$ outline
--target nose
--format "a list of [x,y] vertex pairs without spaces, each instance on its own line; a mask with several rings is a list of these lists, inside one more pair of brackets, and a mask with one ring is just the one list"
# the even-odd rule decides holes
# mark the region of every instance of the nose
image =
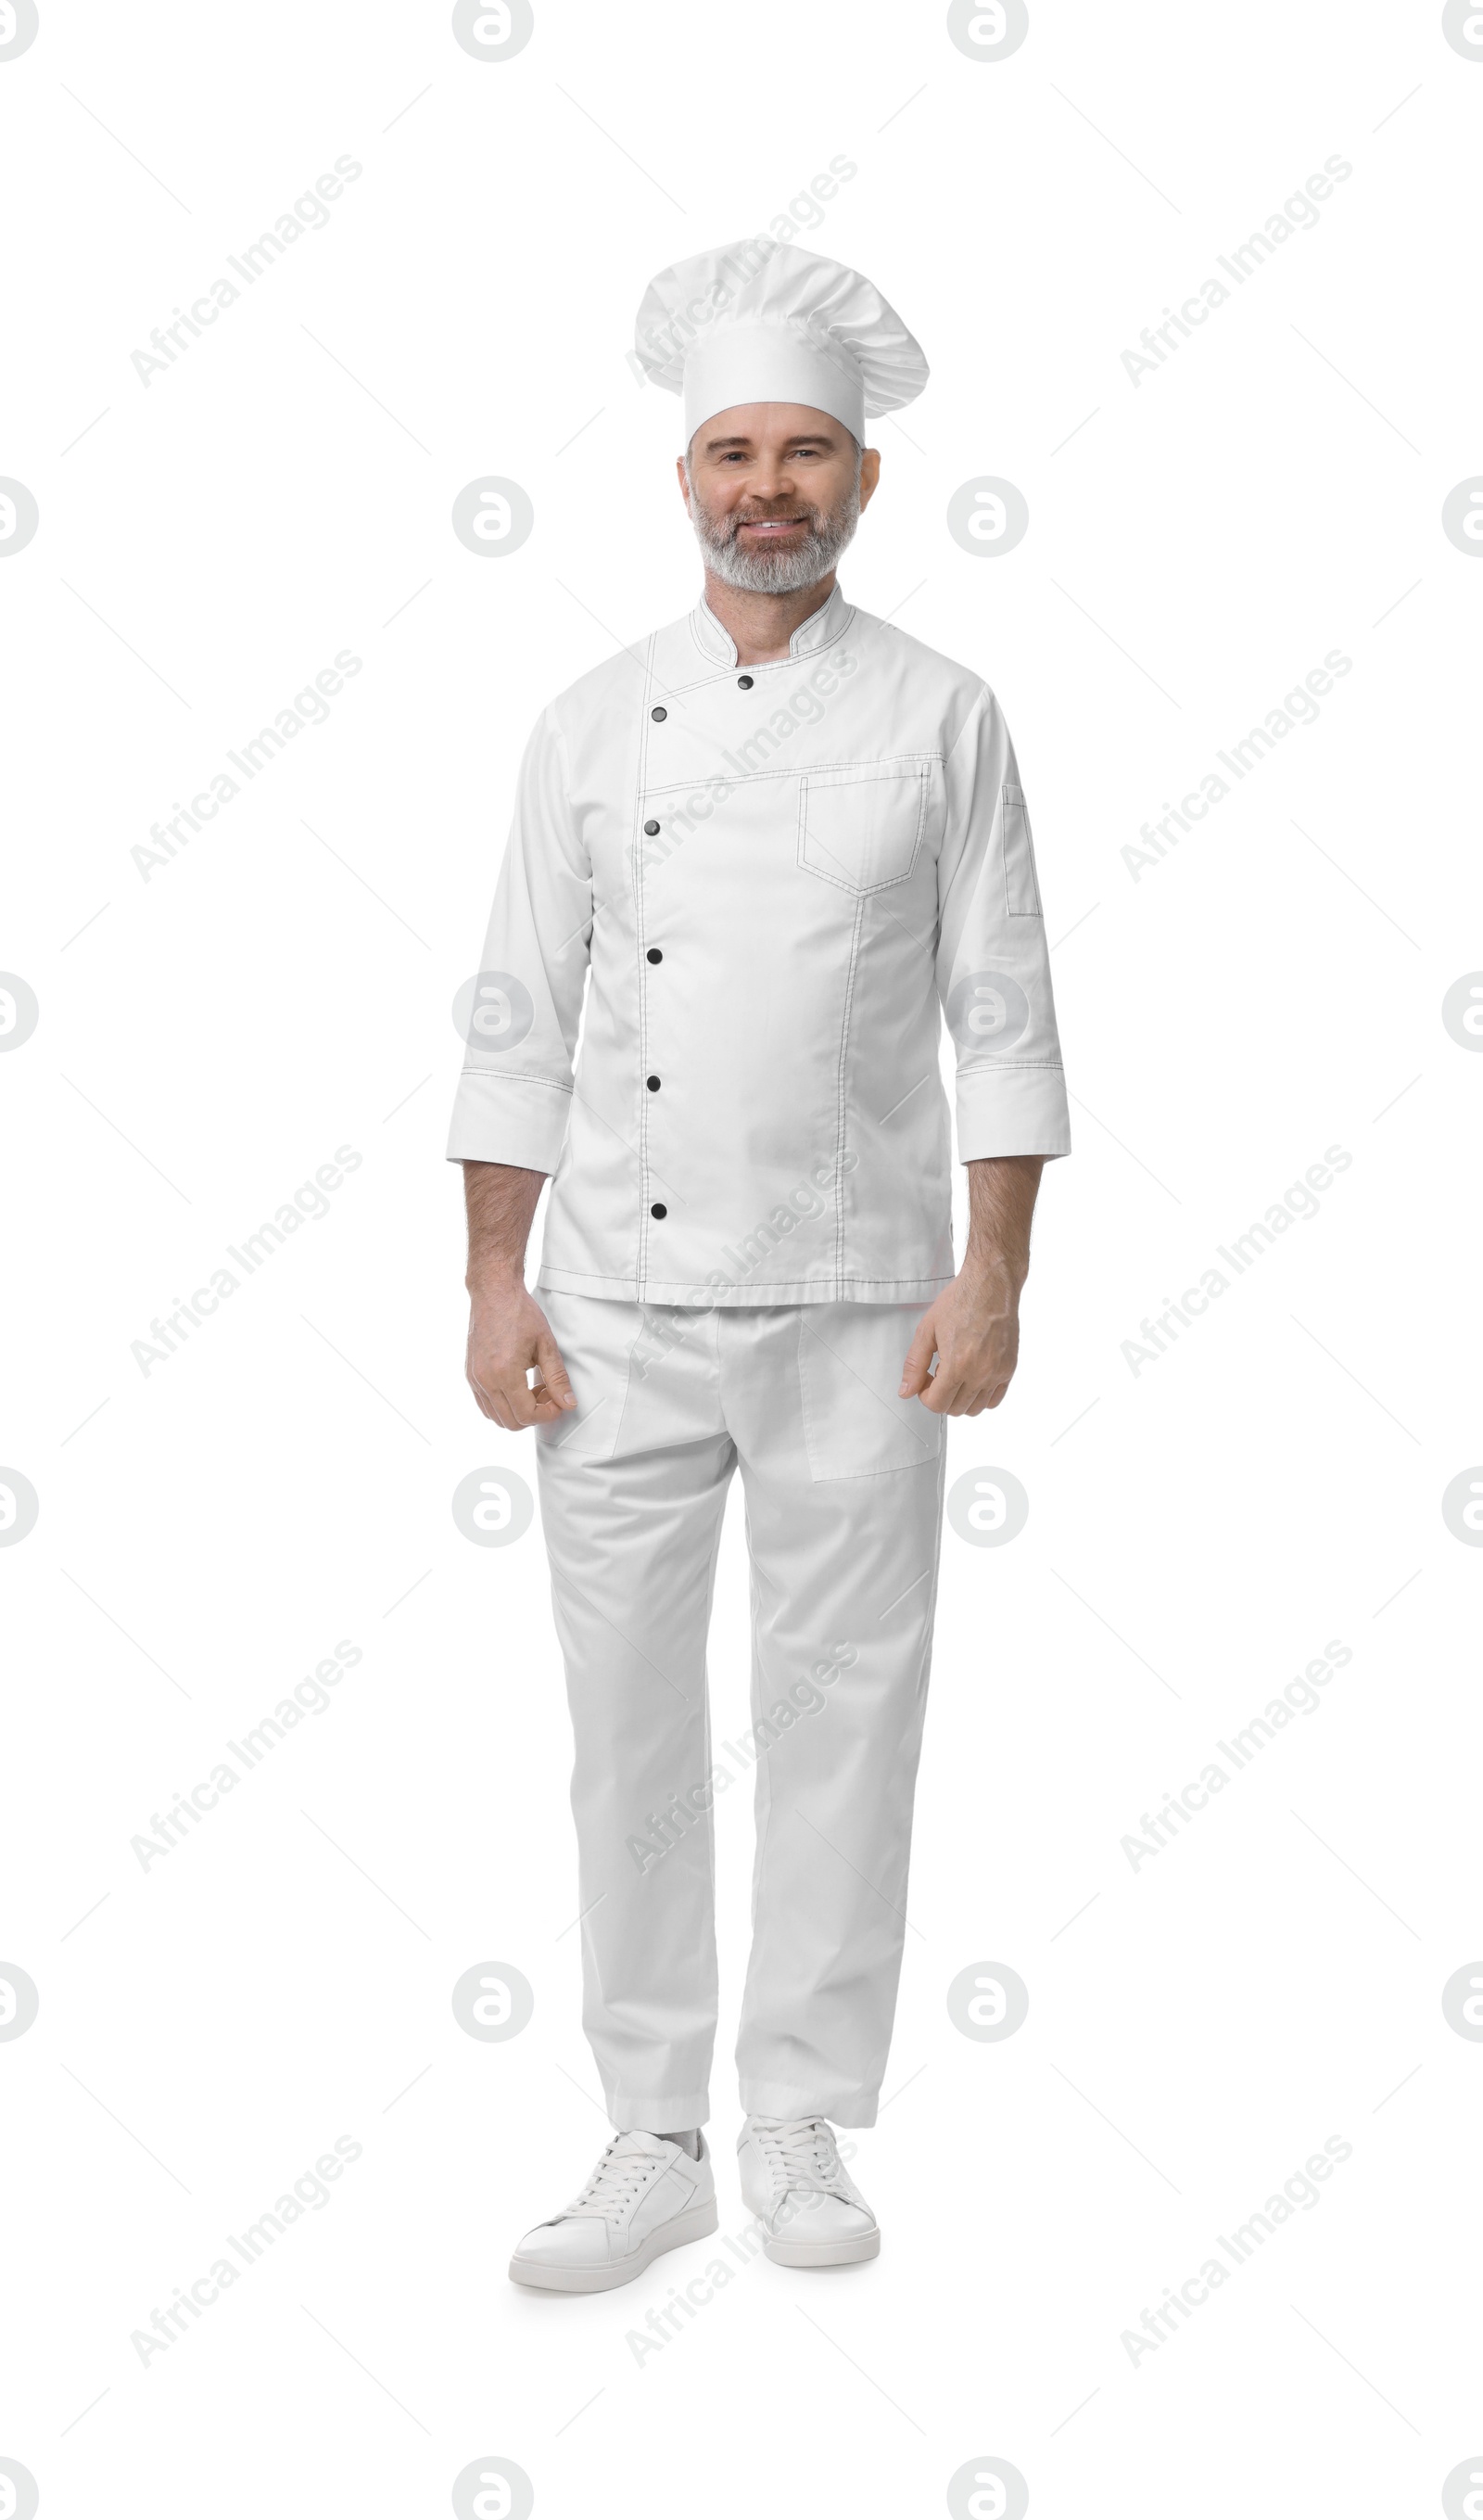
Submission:
[[792,485],[785,459],[765,455],[758,460],[750,486],[752,494],[760,504],[773,505],[792,497]]

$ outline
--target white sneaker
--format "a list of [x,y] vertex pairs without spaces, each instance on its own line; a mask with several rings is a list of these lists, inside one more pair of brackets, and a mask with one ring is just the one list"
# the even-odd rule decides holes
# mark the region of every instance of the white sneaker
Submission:
[[800,2268],[831,2267],[872,2259],[879,2253],[880,2237],[873,2213],[840,2163],[832,2130],[824,2118],[779,2119],[748,2116],[738,2143],[743,2201],[764,2226],[764,2253],[777,2264]]
[[620,2134],[609,2142],[585,2187],[558,2217],[529,2230],[518,2243],[508,2270],[512,2280],[529,2286],[567,2292],[590,2292],[615,2287],[636,2278],[656,2255],[716,2231],[718,2223],[711,2157],[701,2134],[699,2160],[692,2160],[681,2145],[650,2133],[636,2130]]

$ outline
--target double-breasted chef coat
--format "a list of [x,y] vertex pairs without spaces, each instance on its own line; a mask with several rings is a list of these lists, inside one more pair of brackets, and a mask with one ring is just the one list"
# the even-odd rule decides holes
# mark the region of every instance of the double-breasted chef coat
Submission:
[[1067,1111],[1029,820],[1004,715],[980,678],[848,604],[837,585],[777,662],[740,666],[731,638],[706,605],[587,674],[547,709],[526,749],[508,852],[497,889],[448,1153],[554,1173],[539,1286],[669,1306],[927,1300],[952,1279],[949,1125],[938,1061],[943,1012],[956,1042],[959,1158],[1067,1151]]
[[[448,1153],[555,1174],[537,1286],[571,1374],[577,1410],[537,1432],[542,1514],[575,1734],[586,2024],[614,2124],[662,2132],[704,2122],[716,2015],[712,1825],[716,1801],[751,1773],[757,1822],[752,1943],[737,2051],[745,2109],[873,2123],[890,2034],[902,1953],[912,1812],[936,1598],[945,1424],[895,1385],[921,1309],[952,1280],[949,1127],[938,1058],[944,1014],[955,1045],[959,1157],[1066,1152],[1067,1113],[1029,820],[1007,726],[981,679],[849,604],[837,588],[793,636],[786,659],[745,666],[707,605],[596,668],[548,708],[528,744],[478,981]],[[752,1568],[752,1721],[718,1742],[711,1734],[704,1659],[724,1500],[740,1468]]]

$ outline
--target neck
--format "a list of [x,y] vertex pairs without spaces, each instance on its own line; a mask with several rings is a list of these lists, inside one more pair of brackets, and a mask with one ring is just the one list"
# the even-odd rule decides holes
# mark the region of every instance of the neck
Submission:
[[769,661],[787,656],[793,632],[821,607],[833,589],[836,574],[832,569],[812,587],[779,595],[739,589],[721,581],[706,568],[704,589],[706,605],[734,641],[739,663]]

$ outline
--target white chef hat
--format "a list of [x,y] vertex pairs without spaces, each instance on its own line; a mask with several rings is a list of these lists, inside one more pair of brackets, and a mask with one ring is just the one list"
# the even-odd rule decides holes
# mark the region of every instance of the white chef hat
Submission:
[[649,285],[636,321],[637,363],[655,383],[684,395],[687,445],[703,420],[736,405],[769,400],[823,409],[864,442],[866,418],[903,407],[922,390],[929,369],[919,344],[869,279],[839,263],[759,236],[692,256],[661,271]]

